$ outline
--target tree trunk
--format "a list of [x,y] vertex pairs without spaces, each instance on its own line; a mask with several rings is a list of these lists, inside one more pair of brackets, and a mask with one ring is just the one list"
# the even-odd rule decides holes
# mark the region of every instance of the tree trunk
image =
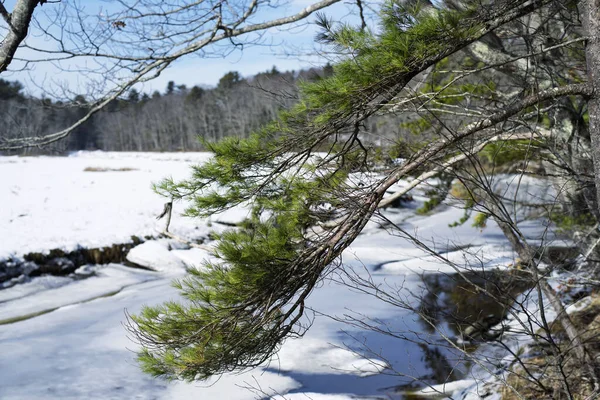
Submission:
[[[591,151],[594,164],[594,171],[597,199],[600,199],[600,0],[583,0],[581,3],[581,18],[585,33],[589,38],[586,45],[586,59],[588,80],[593,89],[592,94],[588,102],[589,124],[590,135],[592,146]],[[597,205],[600,210],[600,200]]]

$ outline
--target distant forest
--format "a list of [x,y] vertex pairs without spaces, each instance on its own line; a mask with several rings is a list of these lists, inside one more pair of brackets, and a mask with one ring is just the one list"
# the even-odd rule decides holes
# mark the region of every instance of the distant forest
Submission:
[[[293,105],[297,100],[299,82],[318,80],[332,73],[332,67],[328,65],[321,69],[281,72],[274,67],[269,71],[245,79],[239,72],[228,72],[220,80],[216,88],[188,87],[170,81],[163,92],[141,93],[133,88],[125,98],[114,101],[79,127],[68,138],[43,149],[26,149],[25,153],[46,153],[57,154],[78,150],[139,151],[194,151],[203,150],[201,138],[207,141],[215,141],[227,136],[246,137],[265,123],[277,118],[279,111]],[[69,126],[85,115],[90,105],[84,96],[78,96],[68,102],[25,96],[21,82],[0,79],[0,136],[5,138],[36,136],[56,132]],[[372,141],[380,143],[382,138],[396,139],[399,129],[398,117],[389,116],[372,119],[364,129],[369,132]]]

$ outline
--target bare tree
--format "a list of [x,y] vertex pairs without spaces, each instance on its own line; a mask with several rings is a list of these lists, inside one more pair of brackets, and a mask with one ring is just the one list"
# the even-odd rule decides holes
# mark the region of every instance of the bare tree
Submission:
[[[11,15],[2,7],[4,19],[8,26],[0,53],[3,72],[12,61],[19,69],[27,68],[33,63],[45,62],[60,66],[67,62],[80,73],[88,79],[90,92],[85,96],[92,100],[88,113],[76,122],[58,132],[44,133],[36,136],[4,137],[0,140],[0,150],[13,150],[46,145],[65,138],[108,104],[126,93],[135,85],[155,78],[175,61],[193,54],[203,57],[219,57],[243,46],[261,43],[262,36],[266,30],[300,22],[315,12],[334,4],[340,0],[325,0],[312,4],[295,14],[279,18],[269,19],[263,16],[263,11],[277,7],[275,3],[260,0],[227,2],[221,1],[179,1],[166,4],[152,0],[136,1],[115,1],[101,14],[86,14],[86,10],[74,2],[49,3],[37,19],[32,17],[40,12],[39,1],[18,1]],[[43,48],[23,41],[32,24],[50,44]],[[64,88],[63,94],[73,97],[73,93]]]

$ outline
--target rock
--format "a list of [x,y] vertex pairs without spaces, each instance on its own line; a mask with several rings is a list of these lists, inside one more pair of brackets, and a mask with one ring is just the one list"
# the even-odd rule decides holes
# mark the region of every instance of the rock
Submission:
[[573,264],[574,260],[581,254],[579,248],[576,246],[560,246],[556,245],[554,246],[544,246],[544,248],[538,250],[538,253],[543,253],[552,264],[568,266],[568,264]]
[[[35,252],[24,255],[22,259],[11,259],[0,260],[0,285],[4,282],[11,282],[12,279],[22,275],[26,278],[40,276],[46,274],[61,276],[66,276],[76,271],[78,267],[90,264],[126,263],[126,257],[130,249],[141,243],[142,239],[132,235],[130,243],[116,244],[99,248],[90,248],[92,249],[81,248],[68,252],[61,249],[53,249],[48,252]],[[6,284],[12,286],[15,282]],[[85,273],[78,273],[81,277]]]
[[8,259],[9,260],[0,261],[0,282],[10,281],[11,279],[19,276],[23,273],[21,267],[22,263],[16,260]]
[[34,274],[31,274],[31,276],[35,276],[43,274],[50,274],[60,276],[67,275],[75,271],[76,267],[74,262],[68,258],[64,257],[57,257],[49,260],[43,264],[41,264]]
[[490,314],[480,319],[463,330],[463,340],[474,340],[480,338],[484,340],[492,340],[498,337],[503,331],[502,329],[491,329],[502,321],[502,318],[494,314]]
[[20,269],[22,273],[23,274],[28,276],[35,271],[39,269],[39,267],[35,262],[27,261],[20,265]]
[[405,194],[396,199],[395,199],[388,205],[384,208],[403,208],[406,204],[406,203],[414,201],[413,200],[413,198],[411,194]]

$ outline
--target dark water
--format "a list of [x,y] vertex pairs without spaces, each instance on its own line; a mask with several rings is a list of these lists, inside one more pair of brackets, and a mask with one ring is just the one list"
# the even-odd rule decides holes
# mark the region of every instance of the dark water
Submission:
[[403,301],[398,313],[382,320],[369,321],[374,329],[359,329],[351,325],[338,335],[347,348],[367,357],[385,360],[391,367],[382,373],[364,377],[348,374],[325,373],[327,374],[284,373],[304,385],[295,392],[311,392],[323,394],[347,393],[357,398],[363,397],[389,399],[419,399],[409,393],[422,387],[466,378],[472,365],[466,355],[475,352],[480,344],[491,339],[485,336],[485,329],[473,329],[473,337],[465,341],[458,340],[466,337],[464,331],[473,326],[482,327],[494,325],[502,320],[516,297],[531,285],[519,273],[504,271],[490,271],[478,273],[454,274],[429,274],[407,277],[417,281],[407,300]]

